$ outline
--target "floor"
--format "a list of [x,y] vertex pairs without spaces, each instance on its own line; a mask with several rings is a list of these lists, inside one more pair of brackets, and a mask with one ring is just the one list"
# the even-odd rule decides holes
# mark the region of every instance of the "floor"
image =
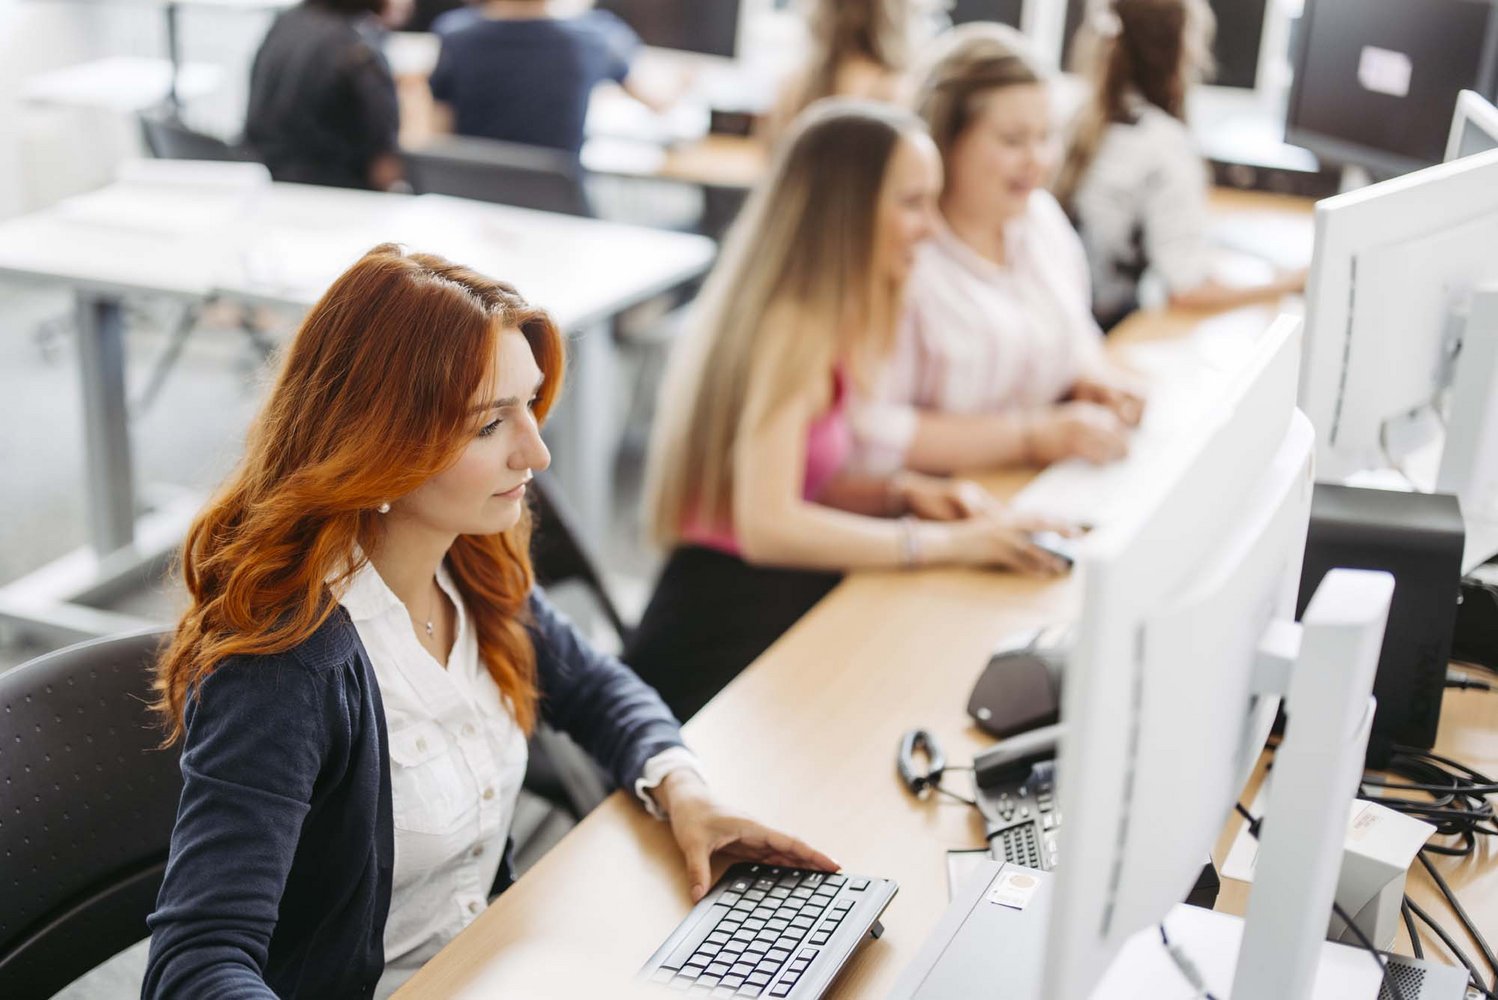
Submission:
[[[0,581],[9,581],[58,557],[85,542],[80,386],[70,323],[71,301],[65,290],[10,282],[0,284],[0,512]],[[134,413],[131,430],[138,481],[208,492],[232,467],[267,383],[267,369],[228,314],[207,317],[197,328],[152,406]],[[638,504],[644,430],[634,428],[619,458],[613,527],[600,552],[608,582],[627,617],[639,614],[658,559],[642,540]],[[127,337],[128,375],[134,395],[144,385],[179,315],[168,302],[132,302]],[[103,1000],[138,994],[145,961],[144,941],[58,994],[70,1000]],[[516,861],[522,872],[571,828],[568,819],[527,794],[518,809],[515,833],[529,844]],[[113,607],[168,623],[185,602],[178,584],[163,578],[120,600]],[[582,595],[564,591],[554,596],[607,647],[611,641]],[[0,635],[0,671],[26,661],[46,648]],[[625,388],[637,384],[637,370],[619,374]]]

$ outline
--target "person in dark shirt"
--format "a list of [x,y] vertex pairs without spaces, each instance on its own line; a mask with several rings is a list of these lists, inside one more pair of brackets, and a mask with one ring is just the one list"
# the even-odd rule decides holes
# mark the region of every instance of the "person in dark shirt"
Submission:
[[459,134],[580,152],[589,97],[596,84],[611,80],[657,111],[664,107],[632,82],[629,68],[642,43],[633,30],[613,14],[596,10],[572,18],[551,14],[547,0],[484,0],[479,5],[448,13],[435,20],[433,30],[442,37],[441,53],[429,83],[441,117],[450,117],[451,130]]
[[268,167],[275,180],[385,190],[401,177],[397,143],[399,119],[395,86],[389,66],[379,48],[380,17],[391,0],[306,0],[278,16],[258,51],[252,69],[244,141]]

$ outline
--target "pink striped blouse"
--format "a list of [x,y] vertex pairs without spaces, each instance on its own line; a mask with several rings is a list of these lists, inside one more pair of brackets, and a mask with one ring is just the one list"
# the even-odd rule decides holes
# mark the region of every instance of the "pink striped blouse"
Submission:
[[889,473],[903,466],[921,409],[973,413],[1045,406],[1062,398],[1081,375],[1101,362],[1101,333],[1091,315],[1089,269],[1080,241],[1055,199],[1045,191],[1033,193],[1027,213],[1005,231],[1006,265],[1000,266],[981,256],[943,224],[920,250],[908,287],[905,313],[890,362],[872,392],[853,401],[849,414],[854,430],[854,466],[866,472]]

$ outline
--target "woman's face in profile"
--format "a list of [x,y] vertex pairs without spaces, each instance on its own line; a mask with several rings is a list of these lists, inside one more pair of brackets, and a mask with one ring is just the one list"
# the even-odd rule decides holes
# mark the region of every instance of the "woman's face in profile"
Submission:
[[498,336],[492,371],[483,391],[484,397],[472,400],[467,440],[455,462],[400,500],[396,511],[440,533],[485,535],[499,533],[514,527],[523,513],[526,487],[534,472],[547,469],[551,457],[541,437],[533,406],[544,379],[527,339],[518,329],[507,328]]

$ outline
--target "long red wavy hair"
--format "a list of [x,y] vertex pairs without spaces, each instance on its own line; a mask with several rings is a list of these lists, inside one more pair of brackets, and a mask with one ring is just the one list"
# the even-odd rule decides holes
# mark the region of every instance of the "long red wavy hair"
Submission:
[[[534,409],[542,420],[560,392],[565,367],[563,338],[546,313],[527,304],[512,287],[436,256],[409,253],[395,244],[377,246],[337,279],[304,319],[285,357],[266,404],[249,431],[244,459],[192,526],[183,547],[181,573],[192,602],[156,668],[156,708],[165,723],[167,745],[183,736],[185,705],[203,679],[229,656],[283,652],[308,639],[335,611],[340,586],[363,566],[358,553],[370,550],[379,539],[378,504],[405,495],[455,461],[472,433],[470,404],[489,378],[499,333],[517,328],[525,335],[545,378]],[[533,579],[529,556],[529,514],[508,532],[486,536],[461,535],[448,553],[447,563],[475,626],[480,654],[525,732],[533,730],[537,709],[535,658],[525,614]]]

